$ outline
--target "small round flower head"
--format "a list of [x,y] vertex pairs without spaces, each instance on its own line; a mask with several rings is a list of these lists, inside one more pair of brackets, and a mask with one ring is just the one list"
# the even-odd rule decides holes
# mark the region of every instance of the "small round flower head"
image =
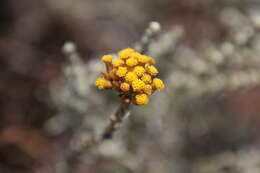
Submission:
[[137,75],[136,74],[132,72],[128,72],[125,77],[125,81],[127,82],[131,82],[137,79]]
[[149,63],[153,65],[154,64],[156,64],[156,61],[151,57],[149,57]]
[[159,73],[157,69],[157,68],[152,65],[151,65],[147,67],[147,72],[151,75],[153,76],[158,74]]
[[130,85],[127,83],[125,82],[120,85],[120,89],[124,92],[128,92],[130,89]]
[[144,67],[140,66],[136,66],[135,68],[134,66],[133,72],[139,77],[140,77],[144,74],[145,70]]
[[111,86],[111,82],[107,80],[104,78],[97,78],[95,83],[98,88],[101,89],[110,88]]
[[150,95],[151,95],[153,90],[151,85],[147,85],[149,84],[145,85],[143,90],[145,94]]
[[126,60],[126,65],[130,67],[136,66],[138,63],[138,61],[134,58],[130,58]]
[[145,94],[137,94],[135,97],[135,103],[138,105],[144,105],[148,104],[149,100],[148,96]]
[[147,63],[151,60],[150,59],[149,57],[144,55],[141,55],[137,57],[138,61],[138,62],[143,63]]
[[143,82],[147,83],[151,83],[152,81],[152,77],[148,74],[144,74],[141,79]]
[[141,55],[142,56],[140,53],[136,52],[132,52],[130,55],[131,59],[132,58],[138,59]]
[[127,68],[125,67],[119,67],[116,72],[116,75],[119,77],[124,77],[125,76],[127,72]]
[[133,51],[134,53],[134,50],[130,48],[125,48],[127,49],[124,49],[118,52],[119,57],[123,59],[125,59],[129,58],[130,55]]
[[132,87],[134,92],[138,92],[144,89],[145,85],[145,84],[142,80],[138,79],[134,80],[132,83]]
[[147,56],[135,51],[129,47],[118,52],[118,58],[114,60],[112,55],[104,55],[101,59],[106,65],[106,72],[101,72],[104,78],[96,78],[96,86],[100,89],[115,89],[120,92],[120,96],[123,103],[128,104],[133,103],[137,105],[143,105],[148,104],[149,100],[148,96],[158,90],[162,89],[164,86],[162,79],[156,78],[156,76],[159,72],[154,65],[157,62],[151,57]]
[[114,67],[118,67],[123,65],[124,63],[125,62],[121,59],[115,59],[112,63]]
[[105,55],[100,59],[104,62],[107,63],[111,63],[112,61],[113,56],[111,55]]
[[152,84],[155,89],[159,90],[163,88],[164,88],[164,84],[162,80],[158,78],[154,78],[153,81],[153,83]]

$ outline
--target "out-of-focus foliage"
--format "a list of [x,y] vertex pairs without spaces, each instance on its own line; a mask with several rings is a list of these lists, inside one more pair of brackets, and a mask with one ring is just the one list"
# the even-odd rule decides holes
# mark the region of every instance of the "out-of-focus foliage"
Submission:
[[[144,0],[121,1],[117,0],[47,0],[43,1],[27,0],[1,0],[0,5],[0,111],[0,173],[54,173],[111,172],[170,173],[174,172],[215,173],[239,172],[244,173],[260,172],[260,166],[258,133],[260,121],[259,114],[260,92],[259,88],[260,80],[260,2],[256,0],[159,0],[152,1]],[[90,138],[92,134],[100,134],[110,115],[114,113],[119,102],[115,92],[107,93],[98,91],[93,85],[98,73],[106,69],[98,58],[104,54],[114,53],[123,48],[135,45],[137,47],[144,31],[150,21],[159,21],[163,30],[147,48],[146,54],[155,58],[159,66],[160,76],[165,82],[165,90],[152,96],[150,103],[144,107],[133,107],[131,115],[112,139],[74,156],[71,151],[75,139],[82,140]],[[69,59],[60,52],[65,41],[73,41],[78,45],[79,58]]]

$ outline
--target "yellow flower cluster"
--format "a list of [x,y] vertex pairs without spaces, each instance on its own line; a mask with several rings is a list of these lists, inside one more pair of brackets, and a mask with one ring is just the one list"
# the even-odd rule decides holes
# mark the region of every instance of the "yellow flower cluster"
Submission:
[[96,86],[100,89],[112,89],[112,88],[116,89],[120,92],[120,96],[121,96],[124,103],[133,103],[137,105],[144,105],[148,104],[149,100],[148,96],[157,90],[164,88],[164,84],[162,80],[155,77],[159,72],[154,65],[156,63],[154,59],[150,57],[137,52],[130,48],[126,48],[118,52],[118,57],[114,57],[111,55],[104,55],[101,59],[106,65],[107,71],[102,73],[103,77],[96,79]]

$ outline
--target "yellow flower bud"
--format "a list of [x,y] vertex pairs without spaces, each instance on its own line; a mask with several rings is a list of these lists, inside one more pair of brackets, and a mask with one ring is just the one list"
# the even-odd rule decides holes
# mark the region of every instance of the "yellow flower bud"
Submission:
[[152,65],[151,65],[147,67],[147,71],[149,74],[153,76],[159,73],[157,69],[157,68]]
[[100,89],[111,88],[112,87],[111,82],[107,80],[104,78],[97,78],[95,83],[98,88]]
[[153,90],[151,85],[145,85],[144,89],[143,90],[145,94],[150,95],[151,95]]
[[153,81],[152,85],[153,85],[154,88],[159,90],[164,88],[164,84],[162,80],[158,78],[154,78]]
[[151,83],[152,81],[151,76],[148,74],[144,74],[141,79],[143,82],[147,83]]
[[107,63],[111,63],[112,61],[113,56],[111,55],[105,55],[100,59],[104,62]]
[[135,68],[134,66],[133,72],[139,77],[140,77],[144,74],[145,70],[144,67],[140,66],[136,66]]
[[150,59],[149,57],[144,55],[140,55],[139,57],[138,55],[138,62],[143,63],[148,63]]
[[133,52],[130,54],[130,58],[133,58],[138,59],[141,55],[141,54],[137,52]]
[[131,82],[137,79],[137,75],[136,74],[132,72],[128,72],[125,77],[125,81],[130,82]]
[[126,60],[126,65],[130,67],[132,67],[138,64],[138,61],[134,58],[130,58]]
[[133,51],[134,53],[134,50],[130,48],[125,48],[127,49],[124,49],[118,52],[119,57],[123,59],[125,59],[129,58],[130,55]]
[[120,89],[125,92],[129,91],[130,89],[130,85],[127,83],[125,82],[120,85]]
[[138,105],[144,105],[148,104],[149,100],[148,96],[145,94],[139,94],[135,96],[135,103]]
[[136,92],[143,90],[145,86],[145,84],[142,80],[138,79],[137,79],[133,81],[132,84],[133,91],[135,92],[138,91]]
[[150,57],[149,58],[149,63],[152,64],[156,64],[156,62],[154,58]]
[[112,63],[114,67],[118,67],[124,65],[124,61],[121,59],[115,59]]
[[127,72],[127,68],[125,67],[119,67],[116,72],[116,75],[119,77],[124,77],[125,76]]

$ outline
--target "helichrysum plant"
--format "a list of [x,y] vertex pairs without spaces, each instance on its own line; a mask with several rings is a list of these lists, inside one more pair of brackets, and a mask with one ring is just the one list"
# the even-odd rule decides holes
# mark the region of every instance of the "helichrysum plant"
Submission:
[[119,94],[122,99],[123,103],[133,103],[137,105],[144,105],[148,104],[149,100],[149,95],[153,94],[156,91],[164,88],[164,84],[162,80],[156,77],[159,72],[155,66],[155,60],[151,57],[147,56],[135,51],[135,50],[130,48],[126,48],[118,52],[118,56],[109,55],[105,55],[100,59],[106,64],[106,72],[101,72],[102,77],[97,78],[95,84],[100,89],[116,89],[121,94]]

